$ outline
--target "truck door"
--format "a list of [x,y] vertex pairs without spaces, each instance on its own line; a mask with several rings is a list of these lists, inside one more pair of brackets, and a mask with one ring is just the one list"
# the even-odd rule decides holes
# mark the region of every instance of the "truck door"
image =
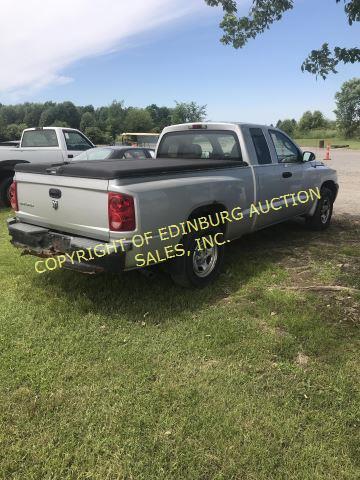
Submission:
[[75,157],[84,151],[94,147],[94,145],[83,135],[79,131],[73,130],[68,130],[64,129],[63,131],[64,141],[65,139],[66,150],[64,156],[65,156],[64,160],[66,161]]
[[[254,168],[257,185],[257,194],[256,205],[260,215],[255,214],[255,228],[260,228],[283,221],[295,215],[291,198],[286,200],[280,197],[303,190],[303,172],[299,160],[301,153],[294,144],[288,144],[288,139],[284,136],[287,141],[285,145],[276,138],[277,144],[273,141],[270,133],[266,128],[254,127],[249,127],[249,133],[250,139],[249,146],[252,146],[254,158],[257,158],[257,164],[254,164]],[[282,135],[280,132],[273,130],[274,133]],[[259,202],[262,208],[260,210]]]
[[[304,162],[302,153],[299,148],[295,145],[289,137],[280,131],[269,129],[268,133],[271,143],[270,147],[274,148],[278,164],[282,170],[279,180],[283,179],[283,184],[287,194],[297,194],[300,192],[308,191],[310,188],[314,189],[318,183],[318,177],[314,169],[314,162]],[[308,211],[312,203],[308,202],[303,203],[289,199],[291,206],[286,209],[290,217],[303,214]],[[306,199],[306,195],[302,193],[301,198]]]

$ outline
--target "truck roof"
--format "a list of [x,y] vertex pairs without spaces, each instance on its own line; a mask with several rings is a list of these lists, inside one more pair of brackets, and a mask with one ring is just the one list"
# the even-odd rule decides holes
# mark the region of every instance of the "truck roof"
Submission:
[[46,127],[33,127],[24,129],[24,131],[22,132],[29,131],[47,130],[51,129],[52,130],[58,130],[56,131],[63,130],[74,131],[78,131],[80,130],[68,127],[61,127],[50,126]]
[[[177,131],[188,130],[190,126],[196,125],[197,126],[203,126],[213,130],[232,130],[236,127],[241,126],[248,126],[258,128],[269,128],[269,126],[265,125],[248,123],[244,122],[192,122],[188,123],[173,125],[165,127],[162,133]],[[275,128],[274,126],[270,128]],[[198,129],[201,131],[201,128]]]

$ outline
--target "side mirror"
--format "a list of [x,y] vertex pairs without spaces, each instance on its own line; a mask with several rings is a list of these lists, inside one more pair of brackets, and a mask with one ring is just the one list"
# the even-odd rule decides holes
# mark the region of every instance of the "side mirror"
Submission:
[[306,152],[303,152],[303,162],[308,162],[312,161],[316,159],[316,155],[312,152],[308,151],[304,151]]

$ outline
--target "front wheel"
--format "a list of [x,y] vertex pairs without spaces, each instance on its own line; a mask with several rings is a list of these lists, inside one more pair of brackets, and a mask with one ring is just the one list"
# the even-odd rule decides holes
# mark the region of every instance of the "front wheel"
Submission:
[[226,242],[223,232],[219,228],[215,228],[202,233],[198,232],[184,236],[183,244],[185,251],[185,255],[177,259],[171,271],[171,277],[175,283],[184,287],[190,287],[203,288],[210,284],[219,276],[223,264],[225,251],[224,246]]
[[10,187],[11,187],[13,181],[13,177],[6,177],[0,180],[0,205],[8,207],[10,207],[11,203]]
[[321,190],[321,198],[318,202],[318,204],[314,214],[312,217],[308,217],[306,221],[308,226],[315,230],[324,230],[330,226],[333,211],[334,195],[330,189],[323,187]]

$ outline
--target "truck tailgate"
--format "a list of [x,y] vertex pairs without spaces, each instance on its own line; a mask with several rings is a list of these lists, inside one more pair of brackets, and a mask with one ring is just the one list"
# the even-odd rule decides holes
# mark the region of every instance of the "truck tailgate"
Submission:
[[16,176],[19,211],[16,216],[22,221],[34,225],[46,227],[57,231],[71,233],[96,239],[103,240],[109,240],[108,211],[108,180],[77,178],[38,174],[31,174],[17,171]]

